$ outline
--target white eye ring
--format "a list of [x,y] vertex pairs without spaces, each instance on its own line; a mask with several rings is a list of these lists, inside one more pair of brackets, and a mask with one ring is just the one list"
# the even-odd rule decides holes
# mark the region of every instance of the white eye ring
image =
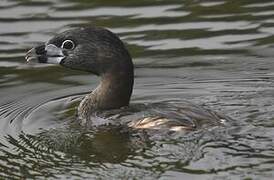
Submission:
[[61,48],[69,50],[73,50],[75,47],[75,45],[73,41],[71,40],[67,40],[63,41],[63,42],[61,46]]

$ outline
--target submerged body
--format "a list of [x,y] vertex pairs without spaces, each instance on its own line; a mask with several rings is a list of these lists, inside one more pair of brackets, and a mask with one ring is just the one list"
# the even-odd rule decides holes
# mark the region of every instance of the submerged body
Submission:
[[54,37],[44,44],[34,48],[29,51],[26,56],[27,61],[37,60],[41,63],[59,64],[68,68],[86,71],[90,72],[101,77],[101,81],[97,88],[85,97],[81,102],[78,108],[78,119],[82,125],[96,126],[106,123],[119,123],[128,127],[136,129],[165,129],[173,131],[192,130],[208,127],[223,125],[229,118],[211,111],[187,102],[171,103],[157,103],[137,105],[129,105],[129,103],[132,92],[134,81],[134,70],[132,61],[130,55],[121,40],[113,33],[103,28],[93,27],[87,27],[66,31]]
[[226,116],[192,104],[192,103],[185,101],[181,102],[171,101],[167,102],[160,102],[144,104],[131,104],[127,106],[117,109],[98,111],[91,113],[86,117],[81,117],[80,121],[83,125],[91,127],[95,127],[103,125],[119,125],[129,127],[135,129],[147,129],[160,130],[183,131],[189,131],[217,126],[223,126],[230,120]]

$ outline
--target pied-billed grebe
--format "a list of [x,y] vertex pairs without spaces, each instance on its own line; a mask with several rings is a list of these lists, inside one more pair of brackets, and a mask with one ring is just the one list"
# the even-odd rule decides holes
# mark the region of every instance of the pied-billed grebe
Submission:
[[[137,106],[134,108],[130,108],[129,103],[134,82],[134,69],[131,57],[123,43],[115,34],[106,29],[97,27],[87,27],[69,30],[57,35],[44,44],[31,49],[26,56],[26,61],[36,60],[41,63],[59,64],[68,68],[90,72],[101,77],[100,85],[82,100],[78,108],[78,116],[82,124],[92,123],[94,117],[98,117],[98,111],[102,114],[107,114],[111,111],[109,114],[121,113],[120,109],[133,112],[130,117],[132,120],[126,123],[128,127],[144,129],[148,128],[153,129],[163,129],[178,130],[195,129],[206,126],[216,126],[221,125],[229,118],[190,103],[183,102],[176,105],[172,103],[160,103]],[[146,109],[147,113],[137,116],[133,114],[141,109]],[[119,119],[120,116],[115,116]]]

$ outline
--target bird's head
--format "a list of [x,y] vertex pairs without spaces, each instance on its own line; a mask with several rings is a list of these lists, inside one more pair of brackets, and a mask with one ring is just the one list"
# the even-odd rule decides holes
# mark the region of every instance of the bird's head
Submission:
[[40,63],[59,64],[65,67],[73,69],[91,72],[97,75],[101,75],[110,71],[131,70],[133,69],[132,61],[130,56],[122,41],[113,33],[106,29],[97,27],[86,27],[84,28],[78,28],[66,31],[55,36],[45,43],[39,46],[35,47],[28,51],[25,58],[26,58],[27,62],[33,61],[37,61]]

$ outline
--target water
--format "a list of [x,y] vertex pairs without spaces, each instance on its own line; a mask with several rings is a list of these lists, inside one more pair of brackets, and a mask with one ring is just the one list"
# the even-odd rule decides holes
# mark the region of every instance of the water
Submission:
[[[147,179],[274,179],[274,82],[273,46],[274,42],[274,3],[270,0],[257,1],[253,0],[199,1],[181,1],[177,0],[165,1],[105,1],[71,0],[43,1],[4,0],[0,2],[0,152],[0,178],[46,178]],[[139,103],[187,100],[225,114],[235,119],[236,123],[225,128],[218,128],[186,134],[175,133],[164,136],[145,136],[121,131],[111,127],[96,131],[73,126],[70,122],[75,119],[75,110],[81,98],[97,85],[98,79],[92,75],[55,66],[36,65],[30,66],[25,64],[24,55],[29,48],[47,40],[55,34],[74,27],[84,26],[89,24],[107,27],[119,35],[127,45],[135,63],[135,85],[131,103]]]

